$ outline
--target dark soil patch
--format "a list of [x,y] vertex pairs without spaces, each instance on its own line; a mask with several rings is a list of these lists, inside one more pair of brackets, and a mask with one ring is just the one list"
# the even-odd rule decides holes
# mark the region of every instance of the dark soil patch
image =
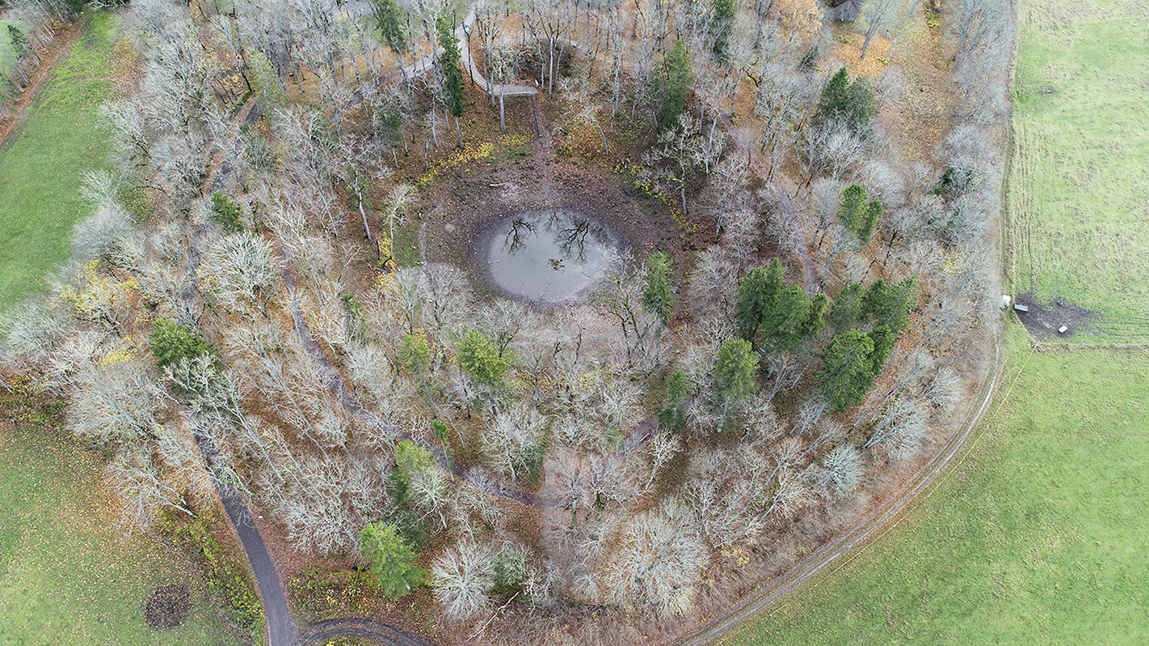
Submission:
[[148,600],[145,607],[145,617],[148,625],[155,629],[164,630],[177,627],[185,621],[189,614],[191,606],[190,594],[186,586],[181,584],[158,587]]
[[[673,221],[640,206],[636,199],[625,194],[617,179],[611,178],[605,169],[585,169],[569,164],[546,159],[543,163],[551,168],[537,168],[534,159],[523,163],[503,162],[462,175],[448,188],[442,208],[426,221],[429,243],[426,251],[429,261],[447,262],[474,270],[470,256],[474,241],[506,217],[522,212],[564,209],[584,213],[607,227],[621,239],[621,246],[638,261],[660,248],[676,253],[677,241]],[[481,291],[488,291],[485,276],[476,276]]]
[[[1077,332],[1087,328],[1091,324],[1094,314],[1076,305],[1060,299],[1055,299],[1047,303],[1039,303],[1035,301],[1032,294],[1019,294],[1016,298],[1016,304],[1028,307],[1029,312],[1023,312],[1014,308],[1014,312],[1033,338],[1037,340],[1047,340],[1055,338],[1072,338]],[[1064,333],[1057,332],[1063,326],[1067,328]]]

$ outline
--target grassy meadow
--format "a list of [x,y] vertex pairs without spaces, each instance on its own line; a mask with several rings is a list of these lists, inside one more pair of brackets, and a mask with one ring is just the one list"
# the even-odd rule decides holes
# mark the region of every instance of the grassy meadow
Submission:
[[1149,534],[1143,530],[1149,500],[1149,366],[1149,353],[1093,350],[1031,354],[1024,332],[1012,325],[1005,367],[993,409],[987,413],[964,458],[882,537],[831,566],[788,599],[717,643],[726,646],[875,644],[1149,644],[1149,617],[1144,612],[1149,596],[1144,580],[1149,570]]
[[[195,570],[177,554],[149,537],[138,535],[128,540],[116,525],[117,513],[105,493],[101,460],[65,433],[32,427],[6,427],[0,430],[0,644],[218,644],[235,642],[207,596]],[[186,623],[163,633],[145,625],[143,607],[155,587],[183,583],[192,591],[192,611]]]
[[[116,522],[118,516],[102,474],[102,460],[69,435],[39,427],[13,427],[0,424],[0,644],[234,644],[235,637],[209,598],[197,571],[182,555],[147,535],[126,539]],[[43,276],[68,254],[73,224],[89,211],[78,195],[81,171],[98,167],[107,157],[106,133],[101,129],[97,108],[109,96],[118,31],[115,19],[107,13],[87,15],[84,31],[53,71],[13,136],[0,150],[0,272],[0,312],[43,286]],[[191,590],[192,610],[185,624],[162,633],[145,625],[144,604],[157,586],[183,583]],[[0,42],[7,46],[6,28],[0,23]]]
[[8,31],[8,25],[14,23],[0,19],[0,83],[7,77],[11,69],[11,65],[15,57]]
[[1149,209],[1144,198],[1149,189],[1149,135],[1144,114],[1149,95],[1143,72],[1149,64],[1149,23],[1141,6],[1119,0],[1029,0],[1022,2],[1019,19],[1019,47],[1013,91],[1015,132],[1009,196],[1011,249],[1009,269],[1017,292],[1032,292],[1040,302],[1061,298],[1099,314],[1095,332],[1077,336],[1082,340],[1149,341]]
[[102,129],[97,107],[109,97],[115,56],[112,48],[119,36],[115,18],[108,13],[98,12],[87,15],[88,22],[69,54],[60,61],[28,110],[25,121],[0,150],[0,236],[0,313],[25,296],[42,288],[44,274],[67,257],[74,223],[89,213],[89,207],[80,199],[81,171],[101,167],[107,156],[107,133]]

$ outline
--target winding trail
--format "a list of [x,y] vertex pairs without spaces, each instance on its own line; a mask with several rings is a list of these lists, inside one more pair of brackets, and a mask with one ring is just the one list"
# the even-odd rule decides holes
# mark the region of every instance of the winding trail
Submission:
[[307,646],[324,644],[335,637],[348,636],[368,638],[390,646],[435,646],[435,644],[410,633],[370,619],[355,617],[344,617],[318,622],[300,637],[301,644]]

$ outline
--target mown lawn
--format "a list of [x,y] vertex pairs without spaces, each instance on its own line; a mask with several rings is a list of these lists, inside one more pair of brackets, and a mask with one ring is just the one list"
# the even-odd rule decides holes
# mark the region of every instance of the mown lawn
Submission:
[[1115,340],[1132,336],[1149,341],[1149,212],[1144,200],[1149,188],[1149,138],[1145,109],[1149,96],[1144,71],[1149,64],[1149,23],[1142,8],[1119,0],[1029,0],[1021,4],[1018,55],[1013,89],[1015,134],[1009,197],[1012,277],[1018,292],[1033,292],[1040,301],[1062,298],[1100,315],[1097,333]]
[[1023,334],[1014,328],[996,402],[978,430],[969,454],[899,523],[878,540],[804,586],[783,605],[768,611],[719,643],[728,646],[771,644],[815,645],[866,644],[1149,644],[1149,586],[1149,532],[1145,531],[1149,491],[1149,353],[1088,350],[1065,353],[1030,354]]
[[6,78],[10,72],[10,67],[14,58],[14,53],[9,36],[8,25],[12,24],[10,21],[0,20],[0,83]]
[[98,11],[86,17],[88,22],[69,55],[61,60],[29,109],[24,122],[0,152],[0,313],[27,295],[42,288],[44,274],[67,257],[74,223],[89,212],[90,207],[80,199],[81,171],[100,168],[107,158],[107,132],[102,129],[97,107],[109,97],[114,56],[113,46],[119,34],[115,17]]
[[[0,430],[0,644],[218,644],[235,642],[205,594],[192,568],[179,555],[149,537],[138,535],[127,541],[117,526],[118,515],[105,493],[101,460],[65,433],[26,426],[12,430]],[[151,628],[144,622],[143,605],[157,586],[186,583],[194,604],[185,624],[163,632]]]
[[[146,535],[126,540],[102,475],[102,460],[64,432],[30,427],[14,429],[0,425],[0,644],[224,644],[236,641],[204,591],[197,572],[181,555]],[[94,13],[67,57],[61,60],[29,110],[23,123],[0,155],[0,312],[41,287],[44,274],[68,255],[73,224],[89,211],[78,195],[81,171],[99,167],[107,156],[106,132],[101,129],[97,109],[109,95],[117,27],[111,14]],[[192,591],[192,613],[182,626],[162,633],[145,625],[143,607],[157,586],[183,583]],[[6,29],[0,23],[0,42],[7,43]]]

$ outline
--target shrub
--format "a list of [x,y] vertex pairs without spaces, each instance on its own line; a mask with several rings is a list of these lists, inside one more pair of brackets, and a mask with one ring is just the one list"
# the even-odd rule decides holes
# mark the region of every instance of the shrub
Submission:
[[152,326],[153,330],[149,335],[149,342],[151,351],[155,357],[157,366],[163,368],[174,365],[185,359],[189,362],[198,357],[204,355],[215,356],[216,352],[215,347],[188,326],[180,325],[169,319],[157,319]]

